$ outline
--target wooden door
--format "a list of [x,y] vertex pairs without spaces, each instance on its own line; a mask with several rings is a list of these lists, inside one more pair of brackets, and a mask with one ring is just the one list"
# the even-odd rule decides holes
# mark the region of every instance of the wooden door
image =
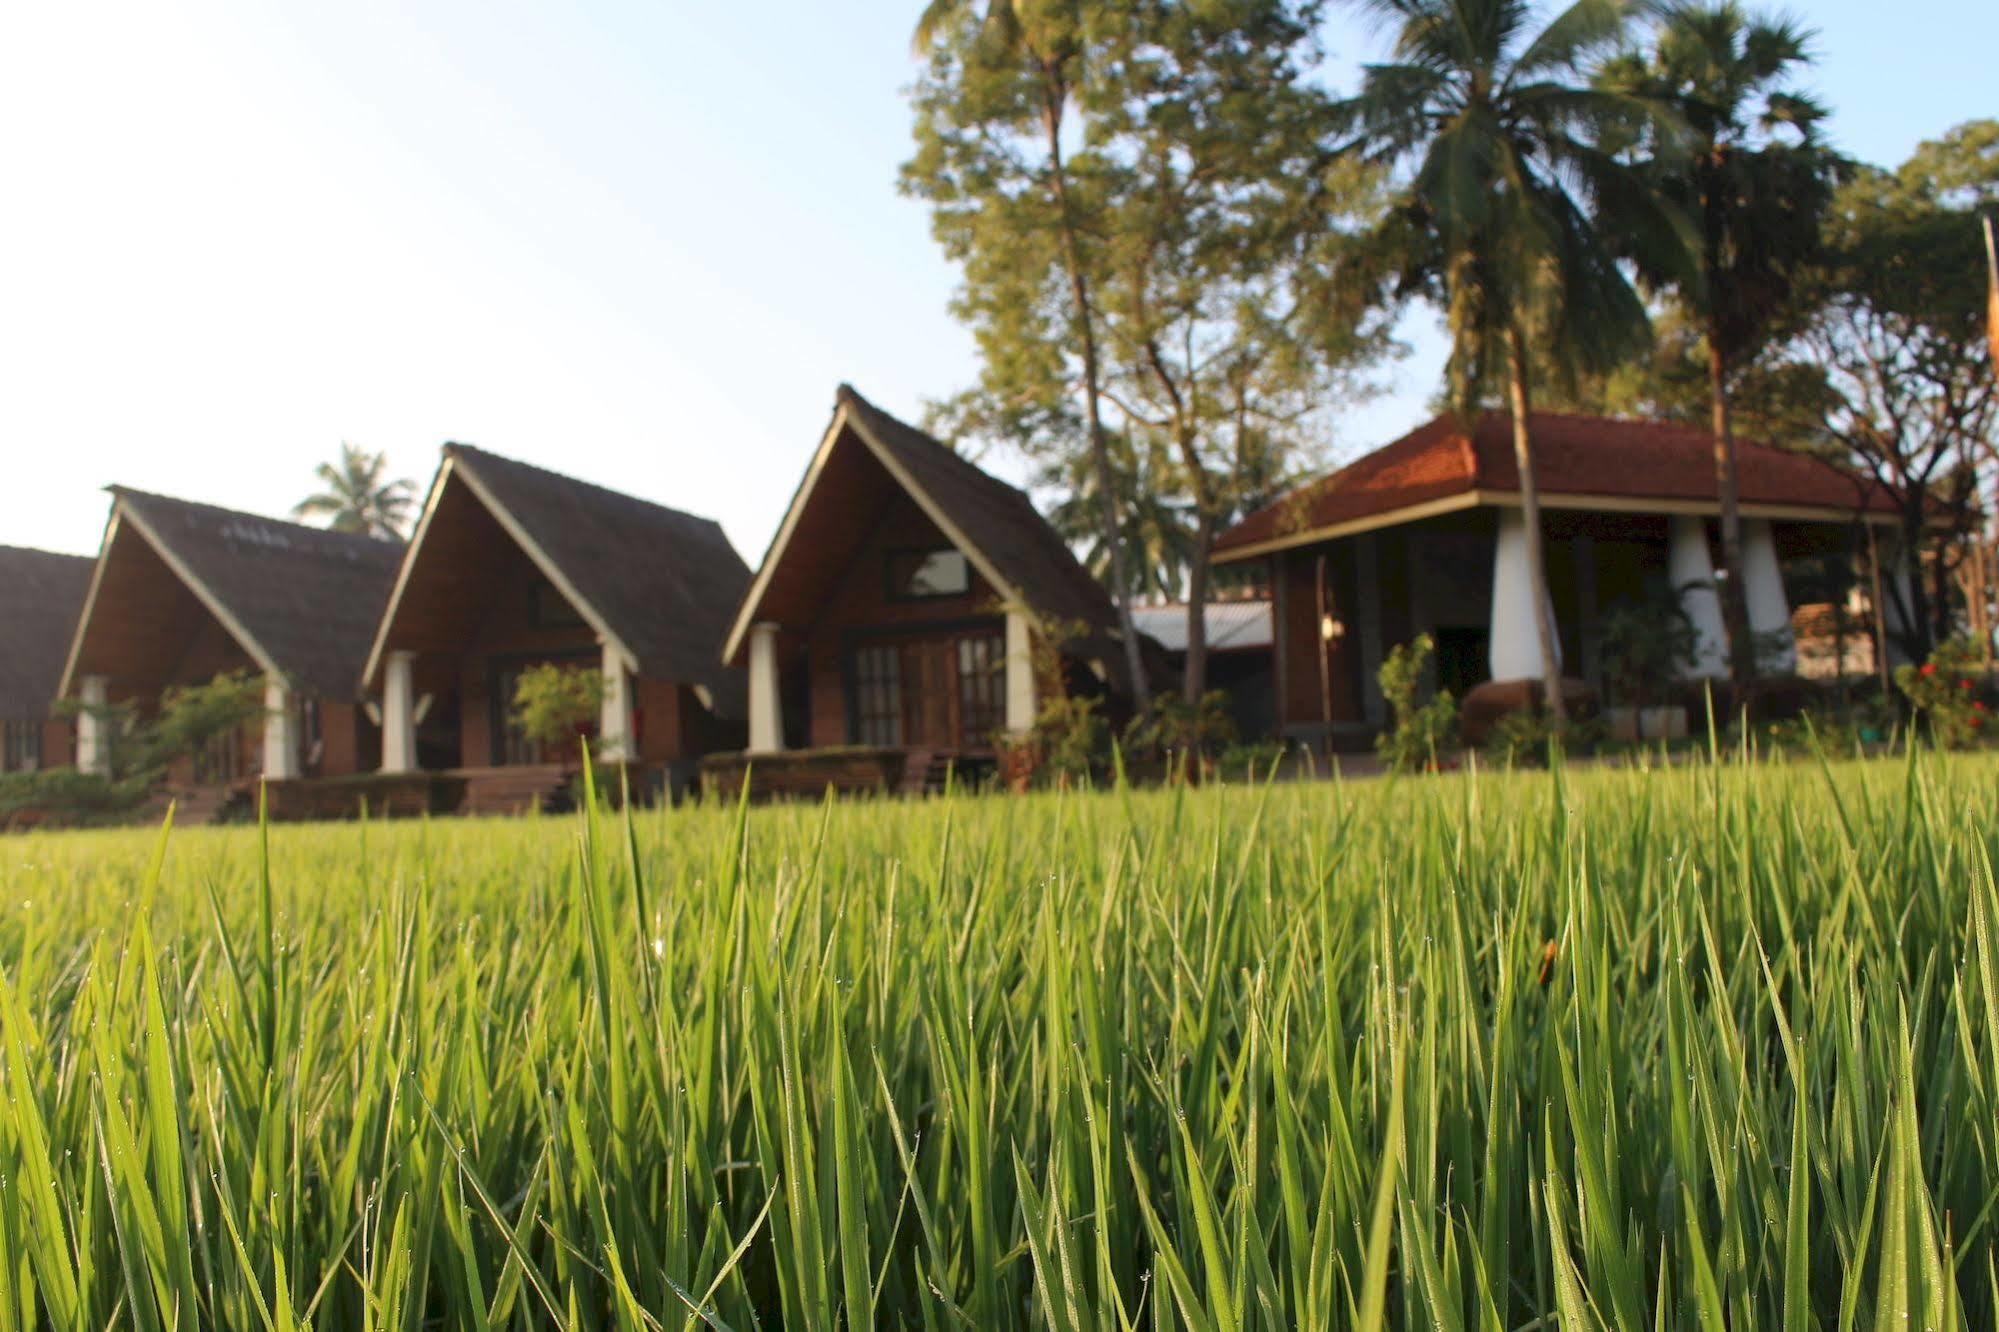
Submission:
[[940,749],[957,748],[954,708],[953,645],[949,639],[923,639],[902,645],[902,682],[904,706],[904,743],[913,747]]

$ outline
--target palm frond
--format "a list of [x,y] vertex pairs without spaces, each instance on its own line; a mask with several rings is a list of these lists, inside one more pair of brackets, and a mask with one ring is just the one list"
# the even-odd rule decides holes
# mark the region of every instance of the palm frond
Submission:
[[1591,59],[1613,49],[1622,41],[1643,8],[1639,0],[1577,0],[1548,23],[1511,63],[1510,82],[1548,73],[1581,71]]

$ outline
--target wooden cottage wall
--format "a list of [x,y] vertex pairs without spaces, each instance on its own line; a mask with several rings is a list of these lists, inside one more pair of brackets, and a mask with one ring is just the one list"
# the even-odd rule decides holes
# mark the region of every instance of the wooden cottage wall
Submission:
[[[957,623],[1001,614],[993,588],[973,568],[968,592],[960,596],[906,600],[889,598],[886,562],[890,552],[948,547],[951,541],[906,494],[897,489],[884,502],[860,548],[829,586],[821,613],[805,635],[810,679],[810,742],[814,747],[848,744],[846,658],[854,631],[870,629],[910,630],[928,624]],[[794,552],[793,558],[806,558],[805,552]]]
[[460,763],[467,767],[486,767],[494,761],[493,713],[496,705],[503,711],[509,702],[492,698],[494,672],[505,666],[550,661],[599,669],[602,653],[593,630],[579,619],[571,624],[543,623],[534,611],[538,599],[545,605],[565,604],[530,558],[510,540],[490,546],[487,587],[477,625],[460,661],[459,682]]

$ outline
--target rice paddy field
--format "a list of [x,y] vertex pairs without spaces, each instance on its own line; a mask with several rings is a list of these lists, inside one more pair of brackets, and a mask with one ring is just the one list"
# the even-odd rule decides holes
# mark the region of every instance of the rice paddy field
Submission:
[[1999,760],[1928,755],[1867,763],[1758,764],[1225,787],[451,822],[32,835],[0,840],[0,1328],[1182,1328],[1993,1328],[1999,1287],[1999,895]]

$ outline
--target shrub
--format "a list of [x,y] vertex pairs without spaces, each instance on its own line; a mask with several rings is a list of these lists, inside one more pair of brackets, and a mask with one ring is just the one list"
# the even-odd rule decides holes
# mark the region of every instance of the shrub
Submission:
[[1556,752],[1581,751],[1594,747],[1602,738],[1602,726],[1599,720],[1559,722],[1544,710],[1533,708],[1516,710],[1501,717],[1495,722],[1482,747],[1482,754],[1493,763],[1507,767],[1545,767]]
[[1100,699],[1059,694],[1046,701],[1039,712],[1030,738],[1034,769],[1045,771],[1062,781],[1087,776],[1106,747],[1109,733],[1108,723],[1098,710]]
[[1964,748],[1981,739],[1986,722],[1986,705],[1978,696],[1978,682],[1983,672],[1976,648],[1961,636],[1941,643],[1921,667],[1905,664],[1895,669],[1895,683],[1930,730],[1934,742],[1946,748]]
[[142,766],[158,772],[176,759],[199,754],[215,740],[232,734],[251,721],[260,721],[265,713],[263,678],[239,671],[218,674],[204,684],[171,687],[164,692],[159,715],[136,731]]
[[[1770,720],[1755,724],[1751,733],[1764,753],[1794,758],[1814,756],[1822,750],[1831,756],[1846,756],[1860,751],[1864,746],[1858,726],[1851,717],[1830,709],[1810,709],[1793,717]],[[1739,742],[1739,728],[1732,724],[1724,734],[1724,741]]]
[[524,670],[517,680],[509,717],[529,741],[550,749],[565,749],[590,732],[597,720],[602,705],[603,681],[600,672],[593,666],[560,665],[546,662]]
[[45,824],[71,826],[115,822],[135,809],[146,797],[149,784],[144,778],[116,779],[66,768],[0,774],[0,828],[21,824]]
[[176,759],[198,755],[216,740],[253,721],[260,721],[265,711],[263,677],[242,670],[219,673],[203,684],[169,686],[162,694],[159,711],[151,718],[141,720],[130,703],[121,702],[92,706],[66,700],[60,711],[73,716],[88,714],[96,718],[110,738],[110,765],[114,779],[144,782],[156,781]]
[[1220,689],[1204,693],[1196,704],[1189,705],[1181,693],[1168,691],[1154,696],[1149,710],[1134,718],[1126,729],[1123,743],[1128,753],[1173,754],[1193,754],[1206,758],[1220,753],[1235,743],[1239,735],[1230,712],[1228,694]]
[[1254,742],[1241,742],[1229,745],[1219,756],[1218,765],[1224,774],[1234,774],[1257,780],[1263,779],[1288,752],[1288,746],[1283,740],[1267,740]]
[[1392,726],[1377,739],[1377,750],[1384,764],[1397,773],[1424,766],[1433,767],[1454,741],[1457,719],[1456,703],[1449,691],[1439,691],[1426,704],[1417,702],[1423,673],[1434,648],[1433,639],[1425,632],[1410,643],[1393,648],[1377,673],[1377,679],[1392,716]]

